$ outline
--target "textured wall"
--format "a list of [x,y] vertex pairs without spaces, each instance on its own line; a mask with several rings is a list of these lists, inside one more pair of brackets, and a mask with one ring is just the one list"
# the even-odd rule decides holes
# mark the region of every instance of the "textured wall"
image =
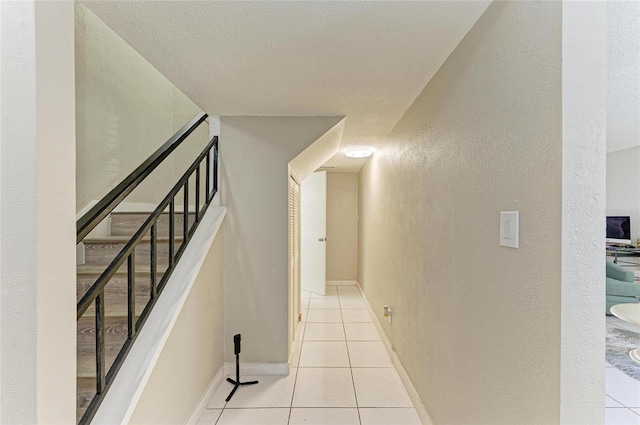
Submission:
[[[99,200],[105,195],[196,114],[201,110],[130,46],[80,2],[75,2],[76,18],[75,43],[76,79],[77,183],[76,212],[81,212],[92,200]],[[207,142],[208,130],[204,124],[137,189],[127,198],[128,202],[153,203],[161,200],[182,173]]]
[[[560,340],[562,153],[561,53],[562,5],[557,2],[494,2],[454,51],[360,173],[359,280],[377,315],[387,303],[394,309],[393,325],[380,321],[435,424],[558,424],[560,412]],[[520,210],[520,249],[499,247],[499,212],[506,210]]]
[[327,173],[327,214],[326,275],[327,280],[357,280],[358,242],[358,173]]
[[561,314],[560,331],[561,335],[560,360],[560,424],[604,424],[604,405],[602,397],[605,387],[603,368],[605,348],[605,322],[602,317],[605,310],[605,282],[604,239],[606,199],[605,170],[606,160],[607,94],[607,2],[562,2],[562,189]]
[[75,424],[76,338],[74,165],[75,151],[75,118],[73,28],[73,4],[69,2],[30,1],[4,2],[0,5],[0,41],[1,109],[0,216],[0,346],[0,424]]
[[[288,359],[288,254],[287,245],[288,227],[288,163],[342,120],[340,117],[221,117],[221,202],[229,210],[223,226],[225,250],[224,258],[225,294],[225,335],[243,334],[243,358],[245,362],[287,363]],[[233,361],[233,349],[226,349],[226,361]]]
[[607,151],[612,152],[640,145],[640,3],[633,1],[609,1],[607,5],[608,31],[608,70],[607,105]]
[[173,424],[186,423],[193,410],[215,375],[223,365],[224,336],[223,331],[223,291],[222,272],[223,238],[222,233],[218,232],[185,303],[132,415],[129,424]]
[[607,153],[606,176],[606,181],[607,215],[626,215],[631,216],[631,234],[632,242],[635,246],[637,240],[640,236],[640,147],[637,147],[613,152]]

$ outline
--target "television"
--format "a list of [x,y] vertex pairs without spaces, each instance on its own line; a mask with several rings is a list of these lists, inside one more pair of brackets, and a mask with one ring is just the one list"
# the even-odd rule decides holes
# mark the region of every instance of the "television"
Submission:
[[631,240],[630,217],[628,216],[606,216],[606,242],[616,244],[630,244]]

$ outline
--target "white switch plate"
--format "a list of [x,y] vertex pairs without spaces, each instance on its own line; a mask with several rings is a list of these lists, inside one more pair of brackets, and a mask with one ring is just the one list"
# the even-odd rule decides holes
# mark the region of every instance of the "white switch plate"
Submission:
[[500,245],[502,246],[514,248],[519,248],[519,211],[504,211],[500,213]]

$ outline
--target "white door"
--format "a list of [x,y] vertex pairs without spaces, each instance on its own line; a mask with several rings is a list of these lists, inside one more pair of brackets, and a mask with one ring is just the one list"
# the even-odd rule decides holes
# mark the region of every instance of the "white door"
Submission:
[[326,171],[314,173],[301,182],[301,288],[314,294],[326,295]]

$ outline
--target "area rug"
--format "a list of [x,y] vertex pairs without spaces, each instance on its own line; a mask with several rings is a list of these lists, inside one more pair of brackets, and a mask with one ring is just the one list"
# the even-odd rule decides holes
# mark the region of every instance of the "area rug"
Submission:
[[640,382],[640,365],[632,360],[628,354],[631,349],[640,347],[640,334],[627,330],[614,327],[608,328],[606,343],[606,361],[627,375]]

